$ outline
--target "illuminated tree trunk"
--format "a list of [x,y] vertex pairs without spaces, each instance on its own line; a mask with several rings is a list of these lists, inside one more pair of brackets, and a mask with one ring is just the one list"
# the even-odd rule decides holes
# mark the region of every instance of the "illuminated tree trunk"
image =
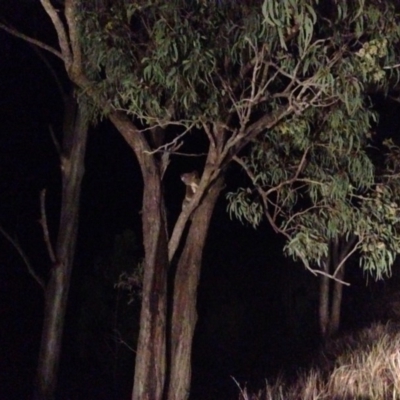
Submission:
[[168,239],[165,207],[159,165],[156,158],[149,154],[150,148],[148,143],[142,132],[138,131],[127,116],[123,113],[115,112],[110,115],[110,119],[134,152],[141,168],[144,184],[142,216],[143,234],[143,240],[145,252],[140,327],[135,364],[134,384],[132,395],[132,400],[161,400],[165,389],[166,373],[166,329],[167,307],[167,273],[169,264],[168,257]]
[[[343,281],[345,276],[345,261],[335,275],[336,280],[323,275],[320,276],[319,311],[319,319],[320,333],[323,340],[333,336],[339,332],[341,316],[341,309],[343,290],[343,284],[339,281]],[[323,262],[323,271],[328,274],[333,275],[338,267],[349,253],[354,242],[354,238],[350,238],[348,243],[339,238],[330,242],[328,258]]]
[[158,176],[145,176],[145,185],[143,201],[143,228],[145,251],[145,261],[142,303],[140,321],[140,329],[136,357],[134,383],[132,400],[153,399],[161,399],[163,394],[166,376],[166,326],[167,292],[168,244],[166,230],[166,222],[162,211],[164,207],[161,194],[160,180]]
[[81,112],[75,100],[72,96],[66,102],[63,143],[61,156],[62,172],[62,193],[60,221],[52,269],[50,273],[50,277],[45,290],[45,302],[44,317],[35,389],[35,398],[41,400],[48,400],[53,399],[56,386],[61,349],[63,331],[71,273],[74,259],[78,227],[80,193],[82,180],[84,172],[84,161],[87,139],[88,125]]

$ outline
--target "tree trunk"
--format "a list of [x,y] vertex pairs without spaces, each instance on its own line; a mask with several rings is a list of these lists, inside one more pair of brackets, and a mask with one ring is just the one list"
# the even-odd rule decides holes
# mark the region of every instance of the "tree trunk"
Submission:
[[341,309],[343,289],[343,284],[338,281],[343,281],[345,274],[345,259],[349,254],[355,242],[355,238],[351,237],[346,243],[343,238],[337,238],[330,241],[329,248],[329,255],[323,264],[324,272],[333,275],[341,263],[343,262],[335,277],[339,280],[334,280],[325,276],[321,275],[320,278],[319,315],[320,332],[323,339],[333,336],[339,331],[341,315]]
[[223,179],[219,178],[214,182],[194,213],[184,248],[178,262],[174,283],[174,291],[171,330],[171,363],[168,396],[168,400],[186,400],[189,395],[191,379],[191,358],[192,344],[197,317],[196,307],[197,289],[199,282],[203,250],[213,210],[222,186]]
[[53,399],[56,386],[62,340],[63,329],[71,274],[77,238],[81,184],[84,172],[84,161],[87,139],[88,124],[82,114],[82,110],[78,106],[75,100],[71,95],[66,104],[65,117],[62,158],[62,197],[60,221],[55,254],[56,259],[50,273],[50,278],[46,286],[45,297],[44,323],[42,333],[35,389],[35,399],[48,400]]
[[[330,318],[329,335],[330,337],[334,335],[339,331],[341,314],[341,308],[343,288],[343,284],[337,281],[333,281],[333,287],[331,305]],[[334,254],[333,258],[334,262],[333,264],[332,273],[334,273],[341,263],[345,258],[349,252],[353,243],[354,239],[350,239],[345,243],[343,238],[339,239],[337,238],[332,246]],[[337,279],[343,281],[345,274],[345,263],[342,264],[336,275]]]
[[[335,335],[338,331],[340,326],[341,312],[341,308],[343,288],[343,284],[337,281],[334,281],[334,285],[332,297],[332,301],[330,317],[329,336]],[[337,279],[343,280],[344,276],[345,269],[345,265],[343,265],[336,275]]]
[[166,371],[166,327],[167,293],[168,245],[163,199],[161,189],[160,177],[155,175],[151,176],[144,175],[145,183],[143,202],[143,227],[145,251],[145,261],[139,338],[137,348],[133,393],[132,400],[157,400],[162,398],[164,390]]
[[[319,304],[319,324],[321,337],[324,339],[326,338],[328,332],[329,322],[329,312],[330,306],[329,308],[330,288],[330,278],[321,274],[320,279]],[[330,262],[329,257],[323,263],[324,272],[329,273],[329,266]]]
[[134,152],[139,163],[144,183],[142,218],[143,232],[143,240],[145,252],[140,327],[135,364],[134,384],[132,394],[132,400],[157,400],[162,398],[165,389],[166,369],[166,326],[167,304],[167,273],[169,264],[168,257],[168,240],[166,215],[161,180],[161,174],[158,163],[154,155],[149,154],[151,149],[143,133],[138,130],[125,113],[119,112],[114,112],[109,115],[110,120],[118,130]]
[[66,267],[60,265],[52,269],[50,279],[46,287],[45,300],[45,308],[44,313],[45,317],[42,331],[41,344],[40,348],[35,391],[35,400],[49,400],[54,399],[61,348],[65,313],[67,302],[70,274]]

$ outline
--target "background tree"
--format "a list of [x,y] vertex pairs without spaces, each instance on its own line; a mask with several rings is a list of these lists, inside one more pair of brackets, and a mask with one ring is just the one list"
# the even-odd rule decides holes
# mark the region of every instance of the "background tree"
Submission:
[[[52,65],[41,52],[34,48],[38,57],[43,61],[55,82],[64,108],[61,134],[55,135],[51,127],[50,132],[59,158],[61,170],[61,197],[59,223],[57,235],[55,241],[50,235],[47,219],[45,200],[45,188],[40,195],[41,222],[44,239],[51,265],[47,279],[42,279],[35,271],[24,252],[16,240],[12,239],[3,229],[2,232],[14,246],[24,260],[29,272],[44,290],[44,316],[35,389],[35,398],[44,399],[52,398],[56,387],[64,324],[71,275],[75,252],[78,231],[81,184],[84,172],[84,163],[89,125],[89,121],[84,101],[78,104],[73,90],[65,91],[61,81]],[[26,39],[32,44],[37,45],[36,40],[32,40],[15,30],[2,24],[1,27],[13,35],[21,36]]]
[[71,275],[75,252],[78,229],[80,190],[84,171],[84,161],[88,130],[88,122],[83,103],[79,107],[72,93],[65,101],[64,124],[62,143],[59,149],[61,165],[62,186],[60,219],[56,243],[53,250],[45,216],[44,191],[41,196],[42,206],[42,216],[41,223],[43,227],[44,235],[52,265],[45,291],[45,302],[44,319],[37,374],[36,397],[40,399],[51,399],[54,393],[61,350],[63,330]]
[[[385,73],[385,58],[388,54],[386,37],[356,44],[335,68],[329,79],[334,79],[339,100],[326,109],[308,109],[299,116],[288,118],[254,142],[248,155],[236,159],[252,181],[252,188],[242,188],[229,195],[229,211],[240,219],[257,226],[264,215],[278,234],[283,234],[287,240],[285,250],[287,254],[301,260],[304,266],[320,278],[319,316],[320,330],[323,337],[336,334],[340,323],[340,310],[346,262],[354,254],[359,255],[361,267],[378,279],[390,274],[390,268],[400,248],[398,219],[399,215],[397,188],[400,182],[393,168],[386,170],[382,165],[385,156],[377,158],[369,147],[373,142],[371,135],[378,115],[372,111],[370,93],[389,87],[391,75]],[[386,160],[392,160],[397,149],[392,144]]]
[[[250,142],[292,116],[300,116],[311,108],[326,108],[345,101],[346,92],[340,83],[339,66],[348,66],[344,81],[349,92],[361,90],[352,70],[351,55],[366,43],[377,37],[387,36],[389,50],[397,40],[397,22],[391,8],[378,2],[359,3],[331,2],[320,5],[315,1],[275,1],[217,2],[211,1],[177,2],[117,1],[88,3],[76,0],[66,0],[62,17],[49,0],[40,0],[57,33],[60,50],[45,47],[63,61],[69,77],[91,101],[94,111],[108,117],[132,148],[139,163],[144,182],[143,205],[143,236],[145,251],[141,324],[135,370],[133,399],[158,398],[168,391],[168,399],[183,399],[188,397],[190,382],[190,352],[196,317],[195,302],[203,249],[213,208],[223,184],[224,173],[231,162]],[[169,163],[181,144],[187,141],[189,132],[195,132],[205,144],[204,167],[198,189],[190,204],[182,210],[171,232],[167,228],[162,179]],[[167,289],[172,299],[170,343],[170,352],[166,352]],[[167,287],[167,271],[174,272],[172,288]],[[387,58],[394,58],[389,51]]]

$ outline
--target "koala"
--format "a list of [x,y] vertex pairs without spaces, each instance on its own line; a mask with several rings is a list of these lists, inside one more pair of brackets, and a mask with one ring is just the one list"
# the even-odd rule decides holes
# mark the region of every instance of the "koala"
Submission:
[[186,186],[186,192],[185,197],[183,201],[182,208],[183,209],[188,205],[195,194],[198,188],[200,180],[197,170],[189,173],[185,173],[181,175],[181,179],[184,183]]

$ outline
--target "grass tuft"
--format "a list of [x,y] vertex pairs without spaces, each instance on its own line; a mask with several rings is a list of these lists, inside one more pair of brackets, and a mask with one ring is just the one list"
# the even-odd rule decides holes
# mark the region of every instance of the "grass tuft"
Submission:
[[371,326],[360,331],[329,342],[312,368],[299,374],[293,383],[288,383],[284,378],[280,377],[273,383],[266,382],[265,388],[257,394],[249,393],[246,388],[240,388],[239,400],[373,400],[377,399],[386,400],[400,400],[400,323],[389,322],[386,324],[376,323]]

